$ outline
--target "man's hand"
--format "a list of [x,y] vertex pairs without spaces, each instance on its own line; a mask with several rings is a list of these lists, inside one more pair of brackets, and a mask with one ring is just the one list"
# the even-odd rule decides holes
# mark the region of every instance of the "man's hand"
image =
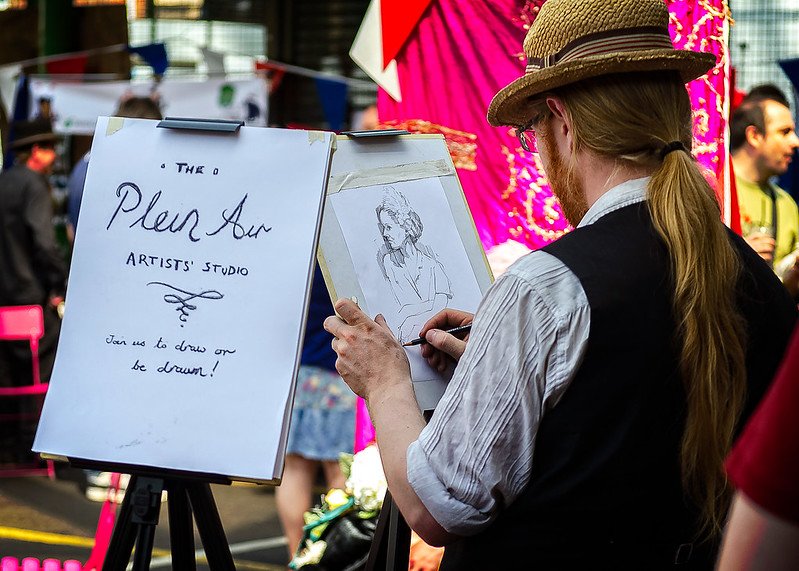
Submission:
[[759,232],[755,232],[745,237],[746,242],[768,263],[772,263],[775,249],[775,239],[771,236],[767,234]]
[[796,300],[799,296],[799,255],[794,263],[790,268],[786,270],[782,277],[782,280],[784,285],[793,299]]
[[423,327],[419,334],[428,342],[421,345],[421,353],[430,366],[443,373],[452,363],[458,361],[465,350],[468,335],[462,340],[448,333],[443,330],[469,324],[473,321],[473,314],[448,308],[441,311],[431,318]]
[[338,372],[353,391],[368,401],[375,392],[390,389],[392,385],[410,382],[410,367],[405,352],[390,330],[383,316],[379,314],[374,321],[360,310],[355,303],[347,299],[341,299],[334,305],[338,316],[329,316],[324,323],[324,328],[336,337],[331,344],[338,356],[336,367]]

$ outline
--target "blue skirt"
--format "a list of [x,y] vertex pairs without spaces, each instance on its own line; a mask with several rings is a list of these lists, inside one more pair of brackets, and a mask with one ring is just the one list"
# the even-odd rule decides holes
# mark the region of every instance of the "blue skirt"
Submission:
[[336,372],[319,367],[302,365],[299,371],[288,438],[287,453],[300,455],[311,460],[337,460],[341,452],[353,453],[356,397]]

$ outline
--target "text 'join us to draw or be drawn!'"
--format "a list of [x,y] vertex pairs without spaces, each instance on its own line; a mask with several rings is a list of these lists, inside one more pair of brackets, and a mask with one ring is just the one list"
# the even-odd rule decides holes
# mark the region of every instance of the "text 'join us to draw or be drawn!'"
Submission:
[[202,238],[228,235],[236,240],[257,239],[270,232],[271,228],[262,223],[248,221],[245,212],[248,197],[246,193],[230,208],[224,208],[216,218],[212,216],[210,222],[206,222],[197,208],[192,208],[185,212],[175,212],[158,205],[164,192],[159,190],[147,199],[141,188],[135,182],[124,182],[116,188],[117,204],[107,223],[106,230],[110,230],[115,224],[124,224],[129,228],[160,233],[183,234],[192,242],[199,242]]

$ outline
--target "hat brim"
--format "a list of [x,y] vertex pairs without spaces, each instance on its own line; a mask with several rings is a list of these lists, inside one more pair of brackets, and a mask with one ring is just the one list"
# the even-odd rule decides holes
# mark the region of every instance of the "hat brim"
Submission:
[[531,98],[539,94],[588,78],[617,73],[655,71],[678,71],[686,84],[703,75],[715,65],[716,59],[714,54],[672,49],[655,49],[634,52],[585,57],[578,60],[563,62],[524,76],[512,82],[496,94],[490,104],[487,115],[488,122],[493,126],[523,126],[529,119],[528,105]]
[[42,133],[33,135],[14,140],[10,144],[10,148],[12,150],[43,142],[52,142],[54,143],[60,139],[60,137],[53,133]]

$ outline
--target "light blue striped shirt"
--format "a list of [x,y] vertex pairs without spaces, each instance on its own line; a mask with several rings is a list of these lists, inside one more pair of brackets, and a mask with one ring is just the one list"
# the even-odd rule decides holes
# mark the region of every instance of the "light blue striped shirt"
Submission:
[[[489,290],[476,313],[467,348],[431,421],[407,450],[407,474],[409,482],[432,516],[448,532],[464,536],[473,535],[491,523],[503,508],[511,504],[526,487],[530,479],[537,429],[544,413],[557,404],[581,364],[590,331],[590,310],[585,293],[577,277],[557,258],[537,250],[525,256],[510,267]],[[594,203],[578,226],[586,226],[614,210],[645,200],[648,177],[628,181],[609,190]]]

